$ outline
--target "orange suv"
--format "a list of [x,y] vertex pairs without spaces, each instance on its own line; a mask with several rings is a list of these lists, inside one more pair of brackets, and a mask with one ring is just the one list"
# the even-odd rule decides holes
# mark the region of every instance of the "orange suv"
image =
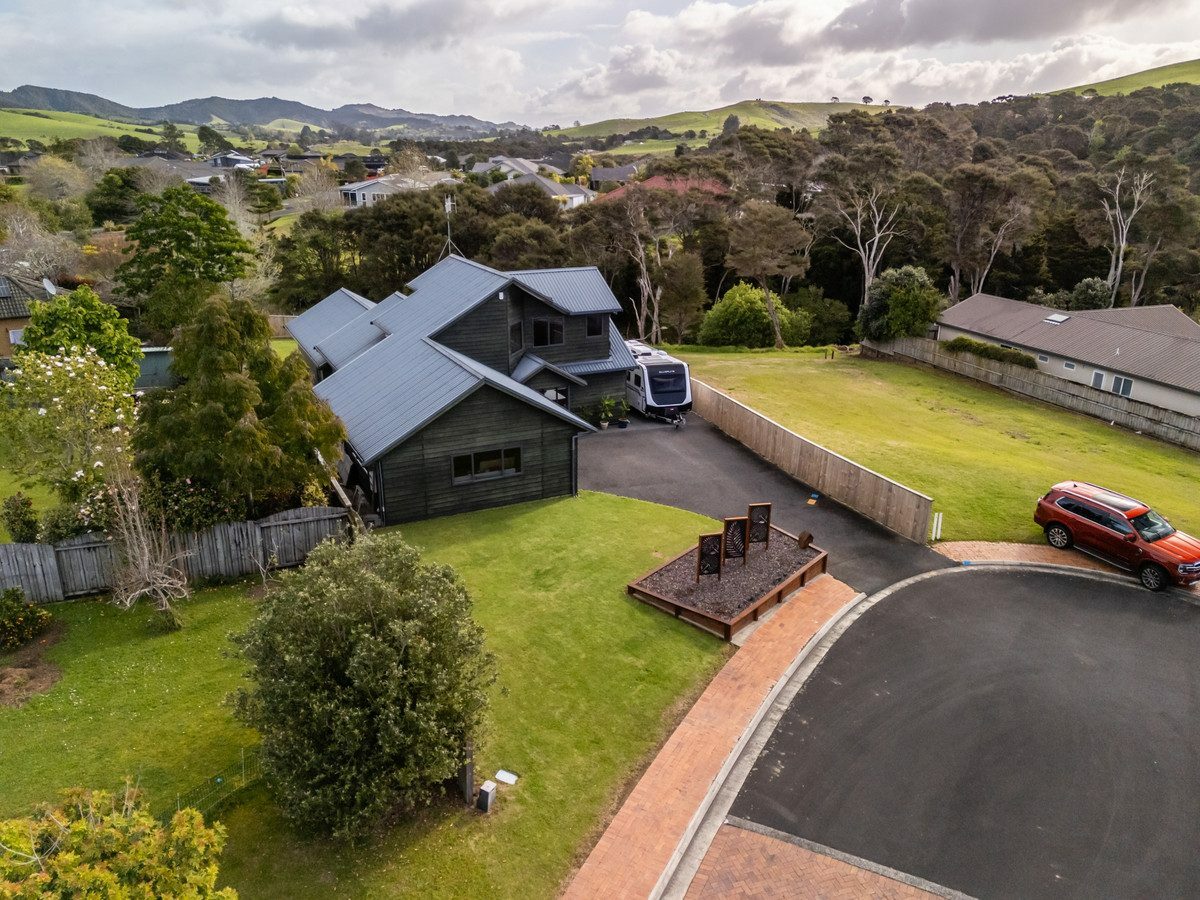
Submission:
[[1054,486],[1037,504],[1034,521],[1043,528],[1050,546],[1065,550],[1073,545],[1107,562],[1135,573],[1145,588],[1156,591],[1172,584],[1187,587],[1200,581],[1200,541],[1175,529],[1160,515],[1141,502],[1086,482],[1064,482]]

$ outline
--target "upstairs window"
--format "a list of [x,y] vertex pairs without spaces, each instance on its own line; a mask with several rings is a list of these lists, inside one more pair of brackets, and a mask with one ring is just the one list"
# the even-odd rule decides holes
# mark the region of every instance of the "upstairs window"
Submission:
[[534,318],[533,323],[533,347],[540,347],[560,345],[564,343],[564,324],[562,318]]
[[510,324],[509,343],[510,341],[510,354],[514,354],[522,350],[524,346],[523,331],[522,321],[517,321]]
[[454,484],[463,484],[521,474],[521,449],[517,447],[491,450],[455,455],[452,460],[452,479]]
[[604,315],[588,315],[586,318],[586,338],[599,338],[604,336]]

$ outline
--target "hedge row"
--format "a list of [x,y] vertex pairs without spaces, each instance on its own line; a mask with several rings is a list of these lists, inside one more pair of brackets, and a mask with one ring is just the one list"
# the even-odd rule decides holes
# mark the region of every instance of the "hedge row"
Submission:
[[944,350],[951,353],[969,353],[973,355],[1030,369],[1037,369],[1036,359],[1031,355],[1014,349],[1006,348],[960,336],[949,341],[944,341],[940,343]]

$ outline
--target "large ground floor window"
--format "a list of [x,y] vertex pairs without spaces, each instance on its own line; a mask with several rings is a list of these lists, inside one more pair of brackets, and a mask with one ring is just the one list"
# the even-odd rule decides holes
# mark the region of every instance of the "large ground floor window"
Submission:
[[521,448],[511,448],[488,450],[456,455],[452,459],[452,476],[454,484],[462,484],[520,474],[522,467]]

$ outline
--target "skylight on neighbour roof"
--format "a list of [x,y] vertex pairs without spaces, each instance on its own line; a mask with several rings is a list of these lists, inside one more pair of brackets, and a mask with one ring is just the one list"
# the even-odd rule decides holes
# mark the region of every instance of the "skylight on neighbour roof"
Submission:
[[1046,324],[1059,325],[1068,320],[1071,316],[1060,313],[1055,313],[1048,316],[1043,320]]

